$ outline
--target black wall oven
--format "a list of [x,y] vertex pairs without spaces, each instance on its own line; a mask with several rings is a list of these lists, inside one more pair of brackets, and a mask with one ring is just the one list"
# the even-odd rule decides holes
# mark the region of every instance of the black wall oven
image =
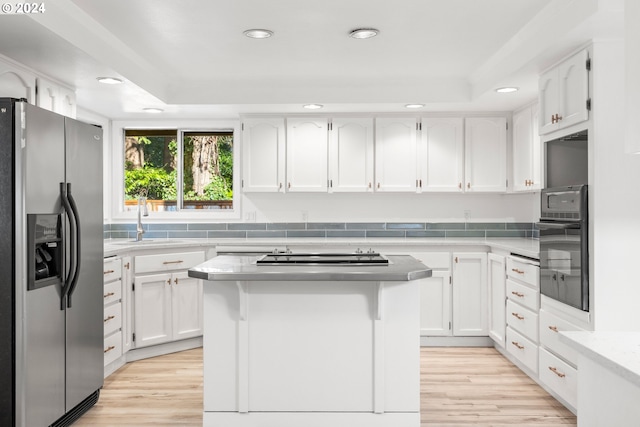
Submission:
[[541,294],[584,311],[589,311],[589,264],[588,241],[588,190],[587,185],[577,185],[544,189],[541,193],[541,218],[538,224],[540,235],[540,286]]

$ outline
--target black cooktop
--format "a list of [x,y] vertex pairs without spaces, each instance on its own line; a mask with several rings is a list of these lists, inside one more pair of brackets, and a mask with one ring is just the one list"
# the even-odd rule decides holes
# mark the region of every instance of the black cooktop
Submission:
[[378,253],[371,252],[363,253],[355,252],[357,253],[286,253],[268,254],[261,257],[256,261],[257,265],[388,265],[389,261],[386,257]]

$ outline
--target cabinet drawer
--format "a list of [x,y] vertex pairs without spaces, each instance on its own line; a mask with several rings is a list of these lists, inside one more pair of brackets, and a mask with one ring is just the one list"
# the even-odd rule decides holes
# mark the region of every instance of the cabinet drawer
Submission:
[[574,366],[577,366],[578,356],[578,352],[560,340],[559,332],[566,331],[580,331],[582,329],[544,309],[540,309],[540,344],[567,361]]
[[448,252],[435,252],[433,253],[427,252],[423,253],[413,253],[412,255],[417,259],[428,267],[433,269],[451,270],[451,254]]
[[122,336],[120,331],[117,332],[104,339],[104,364],[105,366],[112,362],[122,355]]
[[533,261],[512,257],[511,256],[507,258],[507,276],[516,279],[537,289],[539,289],[539,265]]
[[104,308],[104,336],[106,336],[121,328],[122,324],[122,318],[121,303],[117,303]]
[[507,301],[506,310],[507,325],[524,335],[529,339],[537,343],[538,339],[538,314],[522,306],[511,301]]
[[113,302],[120,300],[121,298],[122,283],[121,280],[116,280],[118,281],[111,282],[104,285],[103,297],[103,301],[105,306]]
[[204,252],[187,252],[183,253],[175,253],[152,255],[135,256],[135,273],[137,274],[151,272],[168,271],[180,269],[188,269],[204,262]]
[[528,368],[535,373],[537,373],[538,367],[538,346],[530,340],[526,338],[511,328],[507,326],[506,338],[507,336],[507,351],[511,354]]
[[122,274],[122,266],[121,259],[117,258],[118,259],[109,259],[104,261],[104,266],[103,270],[104,278],[104,284],[114,280],[121,278]]
[[508,278],[506,282],[507,297],[511,300],[520,304],[536,312],[539,310],[540,305],[539,301],[540,299],[538,291],[529,287],[516,282]]
[[569,404],[576,409],[577,401],[577,370],[544,349],[540,347],[539,362],[539,379],[552,390],[565,400]]

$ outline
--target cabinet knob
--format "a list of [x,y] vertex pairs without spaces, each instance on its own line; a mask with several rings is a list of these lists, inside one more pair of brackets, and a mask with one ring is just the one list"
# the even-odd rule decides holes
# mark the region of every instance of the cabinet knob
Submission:
[[280,181],[279,186],[279,190],[281,190],[283,186],[283,185]]
[[377,188],[380,189],[380,184],[378,181],[377,186]]
[[516,317],[519,320],[523,320],[525,319],[524,316],[520,315],[519,313],[513,312],[512,311],[512,316]]
[[470,189],[471,185],[469,181],[467,184],[467,189]]
[[368,188],[371,189],[372,188],[372,184],[370,181],[368,184]]
[[124,266],[127,270],[130,269],[130,262],[127,262]]
[[177,277],[174,279],[174,283],[177,285],[179,282],[178,278]]
[[558,326],[549,325],[551,326],[548,326],[549,329],[554,332],[558,333],[559,331],[557,327]]
[[567,375],[563,373],[562,373],[557,370],[557,368],[549,366],[549,370],[551,371],[558,376],[558,377],[563,378]]
[[461,189],[462,189],[462,185],[461,181],[458,185],[458,188]]
[[513,345],[518,348],[518,349],[523,350],[525,347],[521,345],[517,342],[516,341],[512,341],[512,345]]

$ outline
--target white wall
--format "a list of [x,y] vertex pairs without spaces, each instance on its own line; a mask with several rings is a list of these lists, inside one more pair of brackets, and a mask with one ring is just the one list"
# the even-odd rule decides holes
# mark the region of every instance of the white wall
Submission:
[[536,222],[539,218],[539,192],[520,194],[452,194],[430,193],[415,194],[363,193],[303,194],[299,193],[277,194],[256,193],[243,196],[243,221],[270,222],[410,222],[461,222],[465,220],[465,212],[468,211],[469,221],[474,222]]

